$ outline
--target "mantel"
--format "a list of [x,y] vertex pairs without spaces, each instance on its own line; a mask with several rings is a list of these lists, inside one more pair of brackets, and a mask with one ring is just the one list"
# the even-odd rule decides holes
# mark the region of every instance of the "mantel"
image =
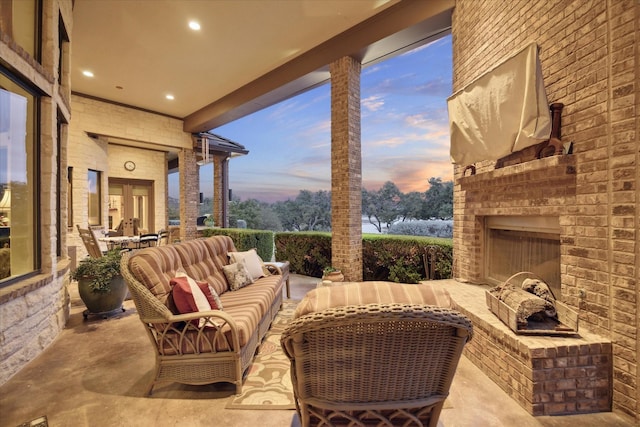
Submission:
[[541,173],[542,177],[576,175],[575,156],[571,155],[560,155],[538,159],[485,172],[474,175],[461,177],[457,181],[463,190],[466,190],[475,188],[507,179],[510,181],[518,181],[528,175],[537,175]]

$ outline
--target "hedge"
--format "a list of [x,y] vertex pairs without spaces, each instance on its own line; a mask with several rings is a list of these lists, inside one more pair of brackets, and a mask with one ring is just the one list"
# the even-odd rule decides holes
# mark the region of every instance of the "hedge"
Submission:
[[259,230],[232,228],[209,228],[202,231],[203,237],[209,237],[215,235],[225,235],[231,237],[237,250],[244,251],[255,248],[259,256],[265,261],[271,261],[274,253],[274,232],[267,230]]
[[[451,278],[451,269],[453,248],[451,239],[415,236],[380,235],[365,234],[363,238],[363,279],[401,282],[406,283],[416,283],[427,278],[434,279]],[[291,272],[321,278],[324,267],[331,265],[331,232],[284,232],[275,234],[274,238],[277,260],[289,260]],[[434,264],[435,275],[429,277],[430,263]]]

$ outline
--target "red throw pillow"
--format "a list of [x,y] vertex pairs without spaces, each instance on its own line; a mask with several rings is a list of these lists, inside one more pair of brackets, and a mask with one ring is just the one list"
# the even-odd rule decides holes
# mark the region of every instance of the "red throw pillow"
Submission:
[[178,277],[171,279],[170,284],[172,288],[172,293],[174,302],[179,313],[183,314],[200,311],[197,304],[187,277]]
[[203,292],[208,301],[210,305],[212,310],[222,310],[222,304],[216,291],[206,282],[195,281]]
[[[205,282],[198,282],[185,275],[176,277],[170,280],[170,284],[172,288],[172,293],[173,301],[178,312],[182,314],[203,311],[207,311],[212,309],[222,310],[222,305],[215,291]],[[194,291],[191,287],[189,280],[193,280],[197,285],[197,289],[201,291],[201,295],[193,295]],[[204,323],[204,319],[201,319],[200,323]],[[195,320],[193,324],[199,324]]]

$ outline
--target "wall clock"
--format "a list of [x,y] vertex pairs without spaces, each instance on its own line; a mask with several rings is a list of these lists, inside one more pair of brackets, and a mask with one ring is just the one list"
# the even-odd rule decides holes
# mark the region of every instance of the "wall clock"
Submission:
[[124,167],[127,171],[131,171],[135,170],[136,166],[134,162],[132,161],[127,161],[124,163]]

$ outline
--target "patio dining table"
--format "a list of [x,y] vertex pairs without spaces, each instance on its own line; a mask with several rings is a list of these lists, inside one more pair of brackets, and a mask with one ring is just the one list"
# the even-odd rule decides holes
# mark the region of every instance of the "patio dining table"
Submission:
[[130,248],[132,244],[136,246],[140,241],[140,236],[106,236],[98,239],[100,241],[105,242],[110,250],[117,248],[125,249]]

